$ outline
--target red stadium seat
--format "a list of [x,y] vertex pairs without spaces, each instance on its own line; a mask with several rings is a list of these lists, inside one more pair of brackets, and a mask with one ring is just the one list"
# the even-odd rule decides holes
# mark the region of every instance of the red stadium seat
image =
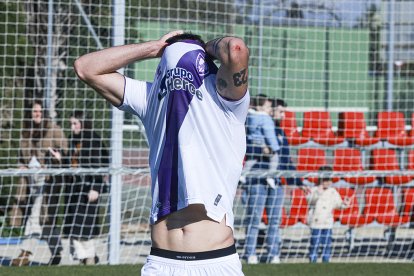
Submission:
[[403,208],[401,216],[402,216],[404,222],[409,222],[414,215],[414,188],[407,188],[403,190]]
[[371,137],[368,133],[366,129],[366,124],[363,112],[341,112],[338,116],[338,136],[348,139],[353,139],[357,145],[362,146],[367,146],[372,145],[377,143],[381,140],[376,137]]
[[414,144],[414,136],[408,136],[407,132],[405,129],[405,122],[404,113],[400,112],[383,111],[378,113],[378,119],[377,126],[376,137],[387,141],[391,144],[399,146],[408,146]]
[[262,215],[262,219],[261,219],[264,224],[268,225],[268,218],[266,208],[264,208],[263,211]]
[[314,142],[318,143],[323,145],[330,146],[342,143],[345,138],[336,136],[332,130],[332,123],[329,112],[325,111],[308,111],[304,113],[302,136],[305,137],[312,138]]
[[305,193],[302,189],[298,188],[292,190],[291,197],[291,206],[289,216],[285,219],[284,220],[282,216],[282,221],[281,226],[284,227],[292,226],[299,222],[304,223],[302,224],[307,224],[308,205],[307,202]]
[[[297,171],[306,172],[316,172],[322,166],[326,165],[326,159],[325,152],[323,149],[317,148],[302,148],[298,150],[297,155],[297,162],[296,169]],[[307,179],[311,182],[316,183],[318,182],[318,178],[316,177],[308,177]]]
[[365,207],[363,213],[365,219],[365,223],[369,223],[375,220],[379,223],[390,226],[397,226],[404,223],[408,222],[406,218],[400,216],[397,211],[394,201],[392,189],[386,188],[368,188],[365,192]]
[[334,217],[335,221],[340,221],[341,224],[346,225],[351,225],[355,226],[360,219],[361,215],[359,209],[357,198],[356,198],[354,189],[350,188],[336,188],[339,193],[340,194],[342,199],[345,199],[346,197],[351,198],[351,202],[349,207],[345,209],[338,209],[334,210]]
[[297,125],[296,116],[294,112],[289,111],[285,111],[285,118],[281,121],[280,125],[287,137],[290,146],[291,145],[298,145],[303,144],[309,141],[309,138],[303,137],[299,134],[297,127]]
[[[397,156],[395,150],[391,149],[379,148],[381,149],[376,149],[372,150],[371,155],[371,164],[372,170],[383,171],[400,171],[400,168]],[[401,175],[389,175],[384,178],[385,183],[397,185],[401,184],[405,184],[411,181],[413,177],[406,175],[404,175],[404,171],[401,171]]]
[[[359,150],[354,148],[339,148],[334,150],[334,157],[333,170],[341,172],[351,171],[356,172],[363,172],[363,167],[361,159],[361,154]],[[344,181],[345,181],[351,184],[361,185],[371,183],[376,180],[376,176],[351,176],[349,177],[343,177]],[[340,179],[338,177],[334,177],[332,181],[336,182]]]

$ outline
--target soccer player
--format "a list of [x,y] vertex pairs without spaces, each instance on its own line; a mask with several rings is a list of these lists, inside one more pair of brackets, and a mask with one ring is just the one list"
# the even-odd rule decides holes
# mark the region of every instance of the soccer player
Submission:
[[[239,258],[234,245],[233,230],[234,216],[232,208],[246,147],[244,126],[250,99],[248,91],[248,67],[249,51],[242,39],[234,37],[221,37],[205,43],[199,36],[174,30],[157,40],[136,44],[118,46],[87,54],[77,59],[74,65],[77,75],[116,107],[138,116],[144,124],[149,142],[152,185],[152,207],[150,216],[152,247],[146,263],[141,270],[142,275],[243,275]],[[152,83],[128,78],[115,71],[136,61],[161,57]],[[214,62],[217,58],[221,64],[218,69]]]

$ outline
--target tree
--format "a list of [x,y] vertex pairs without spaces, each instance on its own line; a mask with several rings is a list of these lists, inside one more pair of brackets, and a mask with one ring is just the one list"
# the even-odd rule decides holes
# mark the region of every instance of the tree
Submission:
[[[34,98],[46,99],[49,116],[53,119],[57,116],[56,109],[56,105],[58,98],[56,93],[58,78],[62,71],[67,68],[66,59],[67,53],[67,35],[71,30],[69,11],[70,7],[69,4],[59,3],[53,5],[53,13],[51,14],[53,21],[52,25],[48,26],[49,22],[48,1],[41,0],[35,1],[27,1],[24,6],[26,14],[29,38],[30,45],[34,45],[34,57],[30,64],[27,64],[26,77],[32,81],[28,82],[26,86],[25,101],[25,107],[28,108]],[[51,43],[48,45],[48,28],[51,28]]]

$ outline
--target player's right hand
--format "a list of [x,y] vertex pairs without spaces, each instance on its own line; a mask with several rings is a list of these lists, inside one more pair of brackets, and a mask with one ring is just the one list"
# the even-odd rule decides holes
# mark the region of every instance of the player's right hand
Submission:
[[177,35],[183,34],[185,32],[182,30],[174,30],[176,31],[172,31],[162,36],[158,41],[159,42],[161,47],[159,51],[156,56],[159,57],[162,55],[164,50],[167,45],[168,47],[168,43],[166,42],[168,39]]
[[163,42],[166,42],[168,39],[177,35],[183,34],[185,32],[182,30],[174,30],[176,31],[172,31],[162,36],[159,40]]

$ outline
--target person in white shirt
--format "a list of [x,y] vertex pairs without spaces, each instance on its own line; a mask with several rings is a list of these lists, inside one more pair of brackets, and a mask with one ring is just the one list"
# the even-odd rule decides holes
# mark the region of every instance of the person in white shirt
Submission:
[[[233,233],[234,215],[232,209],[246,148],[245,123],[250,99],[248,88],[248,67],[249,51],[242,39],[234,37],[220,37],[205,43],[199,36],[174,30],[157,40],[136,44],[118,46],[87,54],[77,59],[74,65],[77,75],[112,104],[120,109],[138,116],[144,124],[150,148],[149,162],[151,169],[152,191],[152,205],[150,217],[152,247],[146,263],[141,270],[141,275],[243,275],[240,260],[235,247]],[[148,82],[130,79],[115,71],[138,60],[161,58],[155,73],[154,82]],[[214,59],[218,59],[220,67],[215,66]]]
[[348,208],[352,199],[347,197],[343,201],[337,190],[331,186],[332,184],[332,180],[330,176],[326,175],[332,173],[332,168],[328,166],[323,166],[319,168],[319,182],[317,186],[311,188],[310,193],[307,194],[307,201],[310,206],[308,215],[309,225],[311,229],[311,235],[309,251],[309,261],[313,263],[317,262],[318,256],[318,251],[319,247],[322,247],[322,262],[329,262],[331,254],[332,230],[334,222],[333,213],[333,209],[341,209]]

